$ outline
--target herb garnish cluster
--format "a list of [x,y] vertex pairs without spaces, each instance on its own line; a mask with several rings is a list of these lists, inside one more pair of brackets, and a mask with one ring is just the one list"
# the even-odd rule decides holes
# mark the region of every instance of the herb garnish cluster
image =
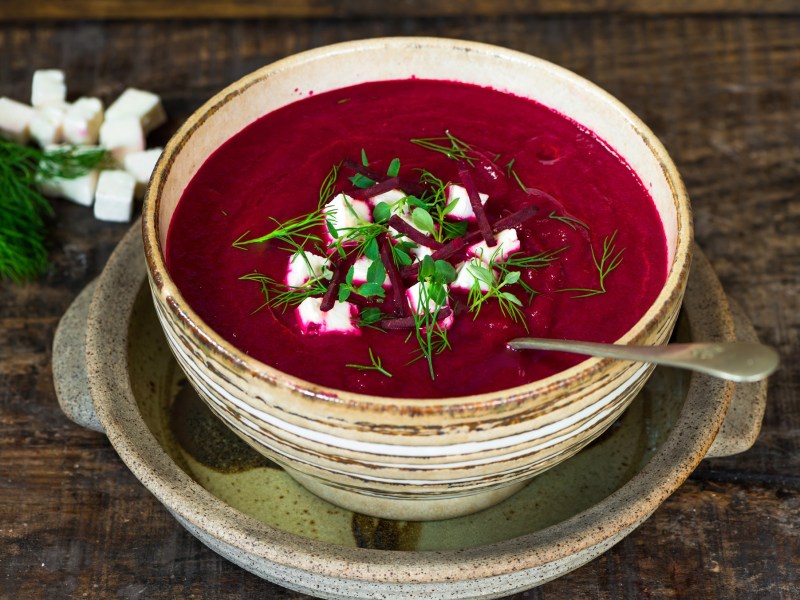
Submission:
[[[343,301],[357,307],[356,327],[386,331],[407,330],[406,341],[414,346],[409,362],[425,359],[431,378],[435,378],[434,356],[452,348],[447,335],[457,304],[450,287],[465,270],[469,284],[465,308],[476,317],[487,302],[497,302],[503,316],[528,328],[523,309],[532,303],[537,293],[522,275],[545,267],[559,259],[566,246],[532,255],[506,249],[498,238],[537,215],[538,209],[533,204],[491,223],[470,172],[479,161],[511,179],[526,193],[532,193],[514,170],[514,158],[500,168],[501,157],[478,150],[446,131],[442,137],[411,139],[412,143],[457,161],[459,181],[449,182],[424,169],[402,174],[400,158],[392,159],[385,173],[375,172],[363,148],[360,163],[349,159],[333,166],[320,186],[318,206],[313,212],[281,222],[271,218],[275,226],[269,233],[253,237],[248,230],[233,242],[234,249],[245,250],[252,244],[272,243],[289,253],[291,262],[300,260],[309,276],[299,285],[275,279],[258,271],[242,276],[241,280],[258,282],[264,301],[255,312],[266,307],[283,310],[297,307],[310,298],[320,299],[319,310],[326,312]],[[598,276],[597,288],[565,288],[575,299],[605,293],[608,276],[622,263],[623,250],[616,250],[616,232],[605,238],[601,254],[591,250]],[[447,198],[450,185],[460,185],[467,193],[474,221],[449,218],[458,203]],[[370,347],[368,364],[349,364],[345,366],[393,377]],[[554,211],[547,216],[573,228],[590,226],[574,217]],[[357,265],[369,264],[357,279]],[[348,173],[345,185],[341,173]],[[473,251],[481,243],[483,251]],[[477,226],[470,231],[470,221]]]

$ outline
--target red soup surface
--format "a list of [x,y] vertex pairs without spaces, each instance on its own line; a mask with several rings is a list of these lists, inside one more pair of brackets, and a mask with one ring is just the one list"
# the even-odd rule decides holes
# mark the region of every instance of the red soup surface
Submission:
[[[666,280],[667,250],[662,224],[649,194],[630,166],[589,130],[538,103],[495,90],[456,82],[413,79],[368,83],[308,97],[266,115],[233,137],[210,156],[186,189],[170,225],[166,250],[168,270],[189,304],[210,327],[247,354],[295,377],[341,390],[395,397],[446,397],[488,392],[525,384],[552,375],[585,359],[572,354],[508,350],[506,341],[523,335],[611,342],[623,335],[649,308]],[[287,265],[299,246],[330,261],[310,282],[286,284]],[[331,287],[345,305],[348,332],[326,331],[328,312],[319,311],[320,296]],[[466,290],[452,288],[453,271],[469,258],[466,248],[484,241],[483,262],[476,258]],[[370,271],[366,286],[347,276],[358,256],[379,264]],[[404,239],[385,220],[394,214],[424,232]],[[422,278],[428,299],[411,308],[404,292]],[[298,319],[297,303],[309,296],[317,302],[310,324]],[[358,219],[348,223],[324,205],[343,192],[348,195],[339,209]],[[456,184],[464,195],[451,213],[446,203]],[[376,191],[399,190],[375,207]],[[465,210],[476,217],[461,222],[453,217]],[[475,193],[489,195],[482,211]],[[493,245],[499,238],[506,240],[502,253]],[[308,229],[292,230],[292,223],[307,223]],[[257,241],[274,231],[272,239]]]

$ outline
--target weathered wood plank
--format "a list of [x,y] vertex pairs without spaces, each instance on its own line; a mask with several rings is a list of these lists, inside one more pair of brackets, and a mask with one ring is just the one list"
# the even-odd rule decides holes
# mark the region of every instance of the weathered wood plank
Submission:
[[152,19],[326,18],[335,19],[371,18],[444,17],[515,15],[519,16],[573,14],[584,15],[607,14],[650,15],[752,14],[796,14],[800,12],[800,6],[791,0],[771,0],[755,3],[744,0],[541,0],[534,2],[523,0],[437,0],[387,3],[379,0],[233,0],[226,2],[211,0],[175,0],[168,2],[153,0],[72,0],[65,2],[54,0],[40,0],[31,2],[0,2],[0,20],[23,20]]

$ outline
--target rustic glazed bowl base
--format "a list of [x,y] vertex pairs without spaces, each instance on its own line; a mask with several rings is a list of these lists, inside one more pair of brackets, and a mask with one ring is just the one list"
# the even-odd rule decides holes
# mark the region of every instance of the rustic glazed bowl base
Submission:
[[[250,448],[218,420],[198,398],[173,359],[157,321],[146,284],[140,237],[135,226],[119,246],[97,285],[86,288],[59,325],[53,348],[55,386],[64,412],[79,424],[104,431],[126,464],[188,530],[214,550],[253,573],[290,588],[326,598],[493,598],[536,586],[582,565],[617,543],[647,518],[706,454],[724,455],[746,450],[756,438],[765,406],[766,383],[736,385],[669,369],[656,369],[646,386],[619,421],[577,455],[532,480],[522,491],[480,514],[429,522],[386,521],[339,508],[308,492],[274,464]],[[735,305],[732,312],[707,261],[698,251],[676,336],[682,339],[754,339],[753,328]],[[720,424],[720,434],[707,451]]]

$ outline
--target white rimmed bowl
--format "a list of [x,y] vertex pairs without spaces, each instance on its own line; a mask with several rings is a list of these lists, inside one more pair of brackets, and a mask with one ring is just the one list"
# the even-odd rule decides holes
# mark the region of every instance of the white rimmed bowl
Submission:
[[652,344],[667,342],[682,302],[690,264],[692,229],[689,201],[676,170],[660,143],[644,124],[619,102],[589,82],[555,65],[512,50],[470,42],[425,38],[390,38],[350,42],[305,52],[260,69],[226,88],[197,111],[169,142],[153,176],[145,201],[143,228],[148,273],[157,313],[173,353],[204,401],[248,443],[277,462],[308,489],[341,506],[376,516],[404,519],[438,519],[473,512],[504,499],[522,487],[533,476],[578,452],[619,417],[649,376],[652,366],[593,358],[544,380],[494,393],[443,399],[402,399],[367,396],[319,386],[288,375],[248,357],[211,330],[188,305],[166,271],[163,251],[171,217],[185,187],[212,151],[260,116],[297,99],[297,90],[323,92],[367,81],[415,77],[459,80],[509,91],[551,107],[595,132],[629,163],[650,191],[663,223],[668,246],[669,273],[665,286],[649,310],[618,342]]

